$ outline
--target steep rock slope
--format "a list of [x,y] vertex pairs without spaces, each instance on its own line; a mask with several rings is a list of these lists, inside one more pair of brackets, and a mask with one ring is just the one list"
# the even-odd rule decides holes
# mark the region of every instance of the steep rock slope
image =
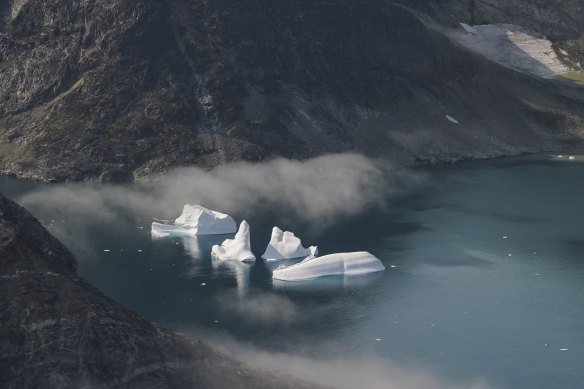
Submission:
[[310,388],[308,384],[254,370],[214,351],[199,341],[175,334],[143,319],[103,295],[76,273],[76,261],[65,247],[53,237],[25,210],[0,194],[0,379],[3,388],[120,388]]
[[506,23],[516,24],[544,34],[554,42],[559,57],[569,66],[576,69],[584,69],[584,3],[579,0],[459,0],[439,0],[444,8],[449,9],[459,20],[467,23],[479,25],[483,24]]
[[[300,158],[331,152],[353,150],[403,163],[422,161],[448,161],[572,147],[580,141],[584,102],[583,90],[561,87],[548,81],[525,77],[491,63],[448,40],[422,23],[424,15],[454,23],[447,15],[451,8],[464,16],[466,11],[445,1],[419,0],[407,4],[411,9],[384,0],[315,2],[307,0],[265,0],[248,3],[223,0],[101,0],[10,0],[4,6],[0,40],[0,173],[46,180],[128,180],[162,172],[172,166],[193,164],[208,168],[235,160],[258,160],[275,155]],[[446,115],[456,117],[459,125],[447,120]]]

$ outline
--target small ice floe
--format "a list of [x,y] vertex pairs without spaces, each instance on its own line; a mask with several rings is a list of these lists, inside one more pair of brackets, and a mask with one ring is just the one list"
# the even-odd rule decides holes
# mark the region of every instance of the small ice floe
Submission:
[[501,239],[508,239],[508,236],[506,235],[501,237],[503,238]]
[[208,285],[204,282],[200,284],[202,285],[200,286],[204,286]]
[[256,261],[255,254],[252,253],[250,245],[250,228],[248,223],[244,220],[243,220],[240,225],[239,229],[233,239],[226,239],[220,246],[216,245],[212,246],[211,255],[216,258],[222,260]]
[[140,249],[137,250],[138,253],[142,253],[144,251]]
[[151,233],[153,237],[157,238],[171,236],[208,235],[234,233],[236,230],[236,224],[234,220],[231,216],[205,208],[197,204],[194,205],[186,204],[181,215],[175,220],[174,224],[164,224],[153,221]]
[[318,256],[318,249],[315,245],[308,248],[303,247],[300,239],[293,234],[295,233],[288,231],[283,231],[275,225],[272,230],[270,241],[262,257],[264,260],[271,261],[298,258],[303,258],[309,256]]
[[390,268],[397,268],[397,266],[395,265],[390,265]]
[[509,252],[508,257],[511,257],[513,255],[510,253]]
[[449,115],[445,115],[446,119],[455,124],[460,124],[459,121],[454,118],[453,117]]
[[109,252],[112,250],[108,249],[104,249],[103,251],[105,252]]
[[356,252],[331,254],[320,257],[309,256],[299,263],[289,266],[284,265],[273,271],[273,278],[278,280],[289,281],[295,281],[306,280],[319,277],[335,275],[358,275],[383,271],[385,268],[379,259],[367,252]]
[[139,229],[143,229],[145,227],[141,226],[136,227]]
[[560,351],[568,351],[568,348],[561,348]]
[[460,23],[461,26],[467,33],[475,35],[479,33],[477,29],[465,23]]
[[556,156],[559,158],[563,158],[565,156],[561,155]]
[[380,342],[381,342],[381,339],[380,338],[376,338],[375,341]]
[[541,274],[539,273],[535,273],[535,276],[541,276]]
[[575,158],[575,156],[569,156],[569,160],[574,160]]

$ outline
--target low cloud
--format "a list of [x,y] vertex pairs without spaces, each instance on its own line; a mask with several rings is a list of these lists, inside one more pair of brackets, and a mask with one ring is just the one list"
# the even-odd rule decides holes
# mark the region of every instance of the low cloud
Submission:
[[424,181],[420,174],[392,172],[388,174],[387,164],[352,153],[343,153],[319,157],[303,161],[293,161],[279,158],[269,162],[253,163],[244,162],[223,166],[209,172],[196,168],[179,168],[146,184],[126,185],[83,183],[71,183],[41,186],[20,198],[19,202],[49,226],[52,232],[70,245],[72,241],[81,242],[91,238],[90,226],[100,226],[109,225],[118,228],[135,227],[137,217],[146,229],[153,219],[174,220],[181,212],[185,203],[198,203],[206,207],[228,213],[240,219],[263,215],[267,217],[278,215],[273,225],[278,225],[288,218],[301,222],[312,230],[323,231],[338,221],[376,207],[385,207],[391,195],[404,193]]
[[420,366],[406,366],[397,364],[388,358],[371,353],[367,354],[351,355],[341,352],[335,354],[329,353],[315,357],[296,354],[272,352],[262,350],[248,344],[243,344],[222,333],[197,334],[213,347],[254,367],[283,373],[329,387],[341,389],[377,389],[381,388],[388,389],[493,389],[486,380],[479,378],[463,382],[441,377]]

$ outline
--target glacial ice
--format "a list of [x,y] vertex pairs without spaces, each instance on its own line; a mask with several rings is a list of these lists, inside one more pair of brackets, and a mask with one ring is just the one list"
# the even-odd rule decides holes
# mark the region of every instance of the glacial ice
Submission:
[[300,239],[291,232],[289,231],[283,231],[275,225],[272,230],[271,239],[262,257],[267,261],[271,261],[298,258],[303,258],[307,256],[318,256],[318,250],[316,246],[312,246],[308,248],[303,247]]
[[211,251],[211,255],[218,259],[225,260],[256,261],[255,255],[251,252],[250,237],[250,228],[248,223],[244,220],[243,220],[240,225],[239,229],[233,239],[227,239],[220,245],[214,245]]
[[222,234],[233,233],[236,231],[236,224],[234,220],[231,216],[205,208],[197,204],[194,205],[186,204],[181,215],[176,219],[174,225],[170,225],[154,222],[152,224],[152,237],[182,236],[197,235]]
[[385,268],[379,259],[368,252],[337,253],[319,257],[309,256],[299,263],[291,266],[283,266],[273,271],[273,278],[278,280],[291,281],[297,281],[332,275],[356,275],[377,272],[385,270]]

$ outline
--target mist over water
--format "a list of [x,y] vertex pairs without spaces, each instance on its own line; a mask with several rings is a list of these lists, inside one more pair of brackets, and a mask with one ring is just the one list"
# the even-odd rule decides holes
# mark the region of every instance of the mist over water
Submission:
[[[584,386],[584,288],[583,189],[581,159],[551,159],[544,156],[481,162],[413,171],[387,171],[377,162],[352,153],[299,162],[277,160],[264,164],[239,164],[208,173],[195,169],[182,169],[144,185],[59,184],[41,185],[1,178],[0,190],[23,204],[72,250],[80,262],[79,272],[119,303],[174,330],[190,333],[253,365],[294,374],[319,383],[342,388],[579,388]],[[264,252],[273,225],[293,231],[306,245],[318,245],[321,253],[368,250],[384,263],[386,272],[362,277],[330,277],[304,282],[271,281],[271,270],[280,263],[265,263],[258,257]],[[259,260],[254,264],[215,261],[210,258],[210,248],[232,235],[206,236],[152,240],[148,229],[153,218],[175,220],[185,203],[197,203],[250,222],[252,247]]]

